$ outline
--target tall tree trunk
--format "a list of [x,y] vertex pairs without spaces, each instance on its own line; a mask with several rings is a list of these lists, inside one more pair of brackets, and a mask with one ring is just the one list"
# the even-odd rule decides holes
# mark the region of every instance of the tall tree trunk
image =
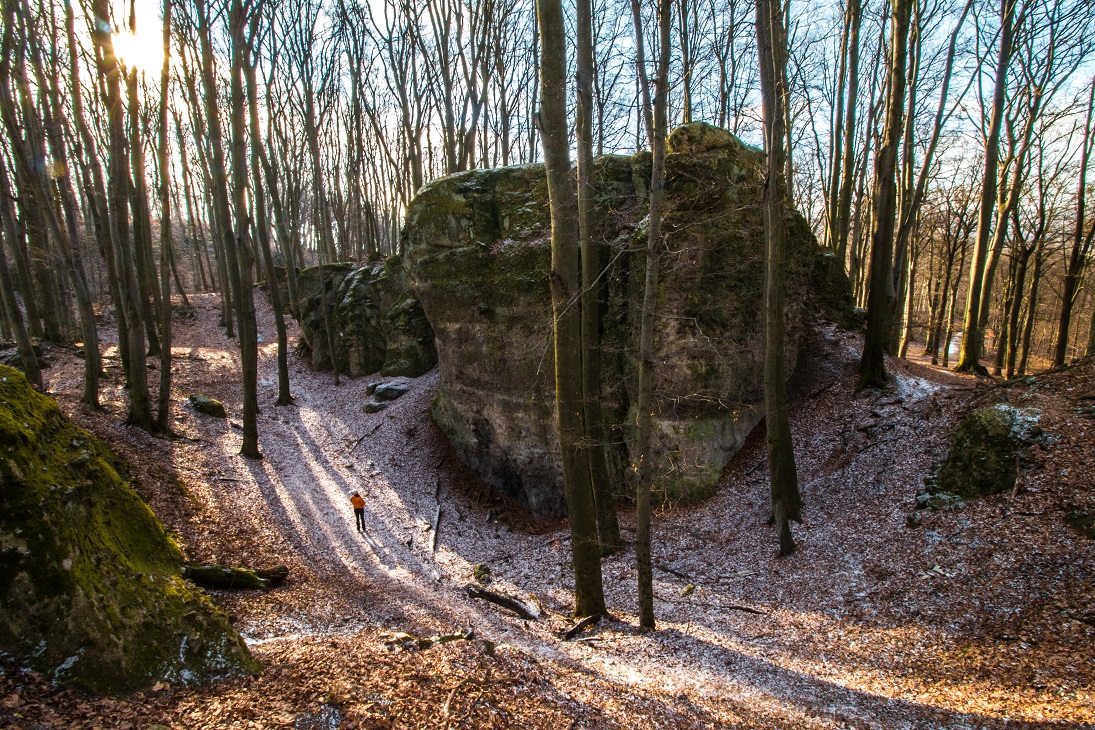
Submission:
[[999,58],[997,64],[989,132],[985,144],[979,217],[970,271],[967,304],[963,322],[963,333],[957,370],[988,375],[987,371],[980,362],[983,346],[983,334],[980,323],[983,285],[997,194],[997,169],[1007,86],[1007,75],[1013,49],[1013,29],[1014,13],[1018,0],[1000,0],[1001,25]]
[[767,452],[772,502],[772,518],[778,532],[780,556],[790,555],[796,548],[790,528],[790,520],[801,521],[801,501],[786,396],[785,321],[786,270],[788,259],[786,215],[785,144],[787,133],[785,127],[788,88],[786,79],[787,41],[781,0],[756,0],[756,27],[767,166],[764,197],[764,218],[766,243],[764,380]]
[[[39,364],[26,324],[15,296],[15,289],[2,242],[0,242],[0,293],[3,297],[6,310],[11,322],[24,372],[29,382],[40,391],[44,390]],[[3,235],[10,239],[17,235],[14,214],[14,207],[11,202],[10,183],[4,159],[0,155],[0,220]]]
[[645,119],[653,157],[649,197],[649,210],[643,298],[643,306],[641,311],[637,403],[637,436],[635,464],[636,482],[636,548],[640,627],[649,630],[655,629],[651,549],[651,494],[653,477],[650,448],[653,412],[654,327],[662,243],[663,211],[664,205],[666,137],[668,132],[668,77],[670,57],[670,36],[672,16],[672,0],[658,0],[659,54],[654,96],[652,106],[649,84],[645,71],[646,62],[642,41],[642,24],[638,0],[632,0],[633,19],[636,30],[636,59]]
[[1027,317],[1024,328],[1020,359],[1018,370],[1019,374],[1026,374],[1031,342],[1031,337],[1036,319],[1039,289],[1043,261],[1044,243],[1044,238],[1035,253],[1035,262],[1032,274],[1032,281],[1027,310]]
[[[204,93],[205,122],[208,132],[207,139],[210,151],[208,162],[210,178],[210,194],[213,202],[215,222],[225,265],[222,271],[222,296],[228,297],[231,304],[227,309],[229,313],[234,313],[237,320],[242,316],[240,265],[234,240],[233,220],[229,196],[222,127],[220,117],[219,94],[214,69],[214,59],[206,0],[195,0],[194,4],[198,17],[198,33],[201,49],[201,70]],[[230,315],[226,323],[226,336],[233,337],[232,320]]]
[[607,465],[606,448],[607,435],[601,402],[600,303],[601,284],[600,247],[593,240],[594,219],[592,174],[593,166],[593,144],[592,133],[594,57],[591,0],[577,0],[577,190],[582,278],[581,302],[582,382],[585,428],[584,442],[596,508],[598,533],[604,555],[616,552],[621,546],[621,541],[614,496]]
[[[267,225],[259,225],[257,229],[265,270],[268,291],[274,315],[277,334],[278,397],[276,401],[277,405],[290,405],[293,401],[290,389],[287,358],[287,335],[284,310],[281,300],[281,294],[273,261]],[[246,57],[245,64],[251,138],[251,166],[257,179],[261,168],[261,160],[262,140],[258,106],[254,61]],[[260,221],[265,221],[267,215],[266,206],[265,187],[256,179],[254,199],[256,214]],[[255,36],[254,28],[252,28],[251,37]]]
[[564,481],[572,539],[576,616],[586,616],[603,613],[605,609],[593,490],[580,446],[584,433],[581,382],[581,320],[576,303],[580,297],[578,227],[578,210],[570,162],[566,114],[566,59],[564,18],[560,0],[539,0],[538,21],[541,39],[541,107],[539,115],[551,207],[552,239],[551,284],[555,348],[556,417],[562,456]]
[[130,395],[130,403],[127,423],[150,431],[154,430],[148,386],[143,319],[135,266],[130,247],[130,230],[128,217],[130,176],[128,155],[126,151],[125,104],[121,88],[122,71],[114,52],[110,20],[111,14],[108,0],[93,0],[93,40],[98,49],[97,57],[100,85],[105,87],[108,119],[109,163],[108,184],[108,224],[116,258],[119,291],[125,304],[125,332],[121,331],[121,317],[119,324],[119,347],[127,349],[127,378]]
[[[40,205],[45,211],[60,247],[77,305],[84,351],[84,388],[81,401],[95,408],[99,408],[98,385],[101,365],[98,334],[92,301],[79,248],[78,207],[65,142],[57,65],[52,66],[52,73],[48,78],[41,56],[41,44],[33,23],[27,22],[26,26],[35,76],[39,89],[45,89],[50,103],[41,105],[44,130],[55,165],[54,185],[64,219],[63,227],[60,218],[61,214],[51,202],[51,185],[42,168],[36,168]],[[50,39],[52,47],[56,48],[60,45],[54,24]],[[13,152],[18,153],[16,134],[9,134]],[[29,8],[24,1],[19,11],[26,17],[29,13]],[[77,150],[81,143],[76,139]]]
[[908,30],[911,11],[911,0],[892,0],[889,96],[882,142],[876,157],[873,213],[871,263],[867,305],[867,326],[857,388],[883,387],[888,380],[884,360],[885,346],[893,300],[896,295],[891,274],[896,212],[896,159],[903,132]]
[[232,42],[231,87],[231,149],[236,230],[233,242],[237,264],[239,309],[239,338],[243,383],[243,436],[240,454],[248,458],[261,458],[258,441],[257,418],[257,325],[253,294],[254,285],[253,276],[255,258],[250,233],[251,222],[248,206],[248,177],[243,70],[247,48],[245,11],[241,0],[232,0],[229,19]]
[[1093,144],[1093,111],[1095,111],[1095,78],[1091,83],[1081,150],[1080,169],[1077,184],[1076,201],[1076,215],[1073,233],[1073,239],[1065,274],[1062,293],[1062,305],[1059,322],[1057,340],[1054,352],[1053,367],[1062,367],[1066,359],[1072,312],[1079,289],[1079,282],[1087,255],[1090,251],[1095,233],[1095,225],[1087,226],[1085,231],[1086,183],[1088,166]]
[[169,131],[168,118],[171,46],[170,42],[172,0],[163,0],[163,65],[161,70],[159,114],[158,124],[159,138],[158,152],[159,156],[160,248],[160,331],[161,339],[159,396],[158,401],[158,427],[161,432],[170,434],[171,374],[172,316],[170,262],[172,255],[171,207]]

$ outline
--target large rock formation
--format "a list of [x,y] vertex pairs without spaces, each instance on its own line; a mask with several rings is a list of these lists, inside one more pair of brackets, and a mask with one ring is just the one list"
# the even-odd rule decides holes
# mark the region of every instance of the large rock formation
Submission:
[[[561,515],[565,509],[553,412],[552,316],[549,286],[550,232],[548,197],[542,165],[464,172],[427,184],[410,205],[403,235],[404,257],[410,282],[436,334],[441,379],[432,414],[463,460],[499,490],[527,504],[539,516]],[[655,482],[665,501],[693,500],[710,494],[725,465],[762,416],[764,242],[762,229],[763,155],[724,131],[700,123],[676,129],[669,139],[665,249],[658,295],[653,449]],[[603,370],[600,396],[608,419],[610,466],[620,484],[625,483],[634,436],[635,362],[644,261],[645,203],[651,156],[641,153],[635,157],[605,156],[595,162],[597,242],[605,269],[601,306]],[[788,211],[791,254],[788,263],[787,358],[793,369],[811,275],[831,276],[833,267],[823,259],[803,217]],[[822,287],[818,307],[840,307],[848,302],[845,282]]]
[[323,266],[323,283],[327,292],[320,291],[320,267],[306,269],[297,274],[301,316],[300,324],[311,350],[313,367],[320,371],[332,368],[323,310],[323,296],[325,292],[332,327],[335,333],[334,346],[340,372],[353,377],[379,372],[383,375],[416,377],[430,370],[436,363],[433,332],[417,300],[409,289],[401,258],[394,256],[382,261],[359,264],[336,264]]
[[116,456],[65,418],[53,400],[33,390],[20,372],[0,365],[0,650],[57,681],[103,691],[132,690],[158,681],[187,682],[257,671],[257,666],[225,615],[180,575],[182,556],[147,506],[118,475]]

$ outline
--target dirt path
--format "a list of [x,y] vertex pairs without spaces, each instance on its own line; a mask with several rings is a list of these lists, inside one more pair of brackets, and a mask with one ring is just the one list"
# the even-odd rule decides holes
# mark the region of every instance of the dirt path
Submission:
[[[946,404],[968,392],[971,381],[922,368],[902,374],[894,392],[857,399],[849,392],[856,342],[833,330],[818,335],[796,380],[795,435],[807,522],[795,530],[801,550],[789,559],[775,560],[773,537],[765,526],[767,483],[762,438],[754,435],[735,459],[714,499],[658,515],[654,528],[658,633],[637,633],[633,553],[626,551],[603,563],[607,596],[612,616],[581,642],[562,642],[556,635],[571,623],[568,533],[559,524],[529,531],[519,510],[486,496],[455,460],[427,413],[438,373],[403,380],[411,390],[379,414],[364,414],[368,377],[334,385],[331,373],[313,373],[294,354],[289,362],[295,406],[275,407],[274,325],[267,305],[259,296],[261,443],[265,459],[251,462],[237,456],[241,434],[231,425],[179,408],[175,428],[192,441],[158,445],[160,466],[178,474],[191,507],[175,513],[174,526],[195,559],[288,563],[294,572],[288,589],[259,596],[222,596],[255,648],[321,637],[345,637],[375,626],[425,635],[469,628],[498,645],[510,645],[557,670],[566,693],[595,704],[599,686],[661,697],[658,713],[635,719],[635,726],[675,726],[677,717],[703,717],[702,724],[820,727],[1003,727],[1009,719],[1065,727],[1095,719],[1090,667],[1078,671],[1066,660],[1049,666],[1050,682],[995,672],[1042,661],[1018,656],[990,634],[1001,617],[1022,616],[1033,590],[1039,601],[1068,599],[1091,583],[1093,550],[1049,528],[1035,527],[1040,556],[1023,570],[1036,574],[1022,601],[994,582],[987,567],[1001,569],[999,509],[985,503],[954,513],[929,513],[918,530],[905,525],[923,477],[945,453],[953,417]],[[197,296],[199,319],[177,327],[179,399],[195,389],[226,401],[234,421],[239,413],[237,354],[215,327],[215,299]],[[493,589],[541,607],[542,620],[530,623],[463,594],[476,563],[490,567]],[[366,497],[367,536],[356,533],[347,497],[356,488]],[[1091,629],[1079,628],[1064,648],[1091,647]],[[49,387],[62,391],[75,369],[55,368]],[[438,495],[442,511],[436,554],[430,548]],[[1073,573],[1060,585],[1049,576],[1067,561]]]

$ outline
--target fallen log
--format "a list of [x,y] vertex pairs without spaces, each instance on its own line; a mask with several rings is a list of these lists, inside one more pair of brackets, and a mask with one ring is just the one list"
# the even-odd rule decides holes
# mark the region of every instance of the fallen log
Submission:
[[575,626],[565,632],[563,638],[568,641],[572,639],[588,627],[598,623],[601,618],[601,614],[598,613],[584,618],[578,622]]
[[484,600],[493,603],[509,610],[515,613],[524,619],[532,621],[538,620],[538,616],[532,612],[529,608],[519,601],[513,598],[479,588],[472,585],[466,585],[465,590],[469,597]]
[[289,574],[289,570],[287,566],[282,565],[267,569],[255,569],[254,571],[259,577],[268,581],[271,588],[278,587],[285,581]]
[[281,584],[288,575],[288,567],[282,566],[265,570],[256,570],[212,564],[201,565],[195,564],[187,564],[183,566],[182,575],[200,587],[218,589],[246,589],[269,590]]

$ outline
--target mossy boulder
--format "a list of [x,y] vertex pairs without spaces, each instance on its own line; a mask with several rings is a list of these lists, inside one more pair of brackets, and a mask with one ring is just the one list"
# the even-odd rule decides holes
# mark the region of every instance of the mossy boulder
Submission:
[[187,399],[195,411],[211,417],[220,418],[227,418],[227,412],[222,402],[213,398],[197,394],[193,394]]
[[932,491],[967,498],[989,495],[1013,490],[1017,478],[1023,450],[1035,441],[1039,414],[1035,409],[1019,408],[1003,402],[974,409],[965,417],[956,430],[948,457],[941,466],[935,478]]
[[0,650],[57,682],[108,692],[136,689],[160,681],[187,683],[257,671],[257,666],[229,621],[201,592],[181,577],[182,555],[148,507],[118,474],[119,461],[107,448],[67,420],[52,399],[34,391],[20,372],[0,365]]
[[[409,206],[402,241],[409,282],[436,334],[441,382],[431,412],[463,460],[496,489],[528,505],[539,516],[556,516],[565,512],[558,441],[553,419],[554,387],[551,299],[548,276],[551,258],[549,204],[543,165],[457,173],[424,186]],[[675,130],[668,142],[664,251],[657,302],[659,327],[655,337],[653,472],[663,501],[696,500],[711,494],[723,468],[762,416],[764,238],[763,233],[763,154],[722,129],[696,123]],[[600,305],[602,376],[597,396],[605,412],[610,470],[625,492],[635,438],[636,360],[643,281],[650,154],[597,157],[592,174],[596,208],[593,236],[602,267]],[[803,311],[821,253],[804,218],[789,209],[790,253],[788,261],[787,354],[790,373],[796,360]],[[847,279],[825,283],[834,290],[847,286]]]
[[354,377],[378,372],[384,375],[417,377],[436,365],[433,331],[419,303],[410,290],[401,257],[394,257],[358,265],[336,264],[323,266],[323,291],[320,287],[320,267],[313,267],[299,272],[298,281],[302,330],[311,349],[313,367],[318,370],[330,370],[333,363],[327,340],[323,306],[325,296],[334,337],[335,356],[341,373]]

